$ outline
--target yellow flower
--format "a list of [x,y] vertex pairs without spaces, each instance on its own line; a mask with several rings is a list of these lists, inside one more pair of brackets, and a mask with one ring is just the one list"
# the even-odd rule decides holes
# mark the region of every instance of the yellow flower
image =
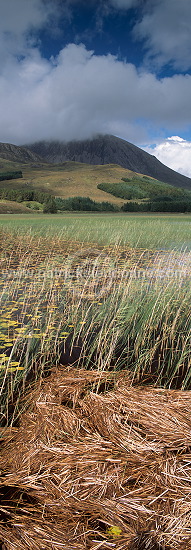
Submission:
[[6,370],[9,372],[13,372],[17,370],[17,367],[10,367]]
[[122,530],[117,526],[111,526],[111,527],[107,529],[106,534],[111,538],[115,539],[121,536],[122,532]]
[[[10,343],[6,341],[6,343],[2,344],[1,344],[0,348],[2,349],[3,348],[7,348],[9,344]],[[12,342],[11,343],[12,345]]]

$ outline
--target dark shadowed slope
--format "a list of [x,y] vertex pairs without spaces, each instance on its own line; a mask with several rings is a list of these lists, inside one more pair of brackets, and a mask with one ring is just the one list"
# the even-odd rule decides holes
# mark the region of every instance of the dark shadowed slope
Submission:
[[28,145],[27,148],[47,161],[53,163],[61,163],[67,160],[91,164],[117,164],[123,167],[139,173],[145,174],[178,187],[183,187],[191,190],[191,179],[176,172],[167,167],[154,157],[140,148],[124,140],[114,136],[105,135],[103,136],[98,136],[94,138],[82,141],[72,141],[67,143],[63,142],[55,141],[46,142],[44,141]]
[[0,158],[19,163],[19,162],[24,163],[29,163],[33,162],[38,163],[42,162],[42,159],[34,152],[24,147],[20,147],[12,144],[6,143],[0,143]]

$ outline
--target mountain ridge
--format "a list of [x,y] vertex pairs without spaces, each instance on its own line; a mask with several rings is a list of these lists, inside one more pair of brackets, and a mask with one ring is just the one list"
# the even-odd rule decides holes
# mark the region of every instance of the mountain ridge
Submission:
[[18,162],[25,163],[33,162],[37,163],[44,162],[39,156],[31,151],[31,150],[24,146],[18,146],[13,144],[0,142],[0,158],[14,162]]
[[61,142],[59,141],[42,141],[27,145],[27,148],[32,152],[40,156],[44,161],[54,163],[62,163],[66,161],[72,161],[86,163],[94,165],[115,164],[138,173],[147,175],[169,184],[187,189],[191,189],[191,178],[183,175],[169,168],[163,164],[154,156],[146,152],[139,147],[118,137],[105,134],[107,135],[99,135],[93,138],[80,141]]

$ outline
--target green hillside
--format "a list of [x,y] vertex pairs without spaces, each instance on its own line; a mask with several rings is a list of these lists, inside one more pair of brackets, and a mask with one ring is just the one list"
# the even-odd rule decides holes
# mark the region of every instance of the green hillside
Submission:
[[117,197],[119,197],[125,200],[150,199],[167,200],[171,199],[176,200],[185,198],[189,198],[191,201],[191,191],[182,188],[178,188],[147,176],[138,176],[137,174],[132,177],[126,178],[123,177],[121,181],[117,183],[99,183],[98,188]]
[[[0,181],[0,195],[1,199],[15,200],[21,203],[26,207],[26,201],[36,201],[42,203],[40,195],[59,197],[67,201],[74,197],[89,198],[93,201],[101,203],[110,202],[114,207],[124,208],[125,210],[134,209],[133,203],[141,205],[149,204],[148,209],[155,210],[168,211],[168,201],[183,201],[183,211],[185,211],[185,204],[191,203],[191,190],[174,187],[173,185],[167,184],[146,175],[138,174],[114,164],[102,165],[91,165],[77,162],[67,161],[61,164],[57,164],[37,163],[39,164],[13,162],[0,158],[0,172],[7,172],[22,171],[22,181],[20,178],[12,180]],[[21,190],[21,196],[18,201],[17,195]],[[5,189],[11,191],[6,197]],[[34,197],[31,200],[30,193],[33,193]],[[155,205],[150,209],[150,202]],[[16,196],[14,196],[14,191],[17,191]]]
[[[21,164],[8,161],[0,158],[0,171],[21,170],[23,175],[22,182],[22,187],[48,193],[66,199],[77,196],[84,197],[89,197],[93,200],[98,202],[107,201],[119,206],[124,205],[124,200],[98,188],[98,184],[107,181],[110,183],[117,183],[124,177],[133,177],[134,172],[113,164],[105,165],[92,165],[68,161],[58,165],[45,163],[39,164]],[[21,180],[6,180],[6,188],[17,189],[21,187]],[[0,189],[5,188],[5,182],[0,182]]]

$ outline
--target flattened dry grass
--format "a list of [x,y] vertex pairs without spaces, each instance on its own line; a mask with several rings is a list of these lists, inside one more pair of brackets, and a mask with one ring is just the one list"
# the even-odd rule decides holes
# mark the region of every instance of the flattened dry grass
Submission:
[[[0,463],[1,475],[0,479],[1,505],[0,539],[4,550],[36,549],[41,550],[81,550],[85,549],[122,550],[189,550],[191,546],[191,520],[190,486],[191,464],[190,441],[191,417],[191,393],[150,387],[132,386],[128,371],[114,372],[93,372],[71,368],[57,367],[46,380],[37,382],[25,397],[26,411],[20,416],[20,427],[4,429],[2,433],[2,449]],[[110,527],[118,527],[116,538],[112,538]]]

